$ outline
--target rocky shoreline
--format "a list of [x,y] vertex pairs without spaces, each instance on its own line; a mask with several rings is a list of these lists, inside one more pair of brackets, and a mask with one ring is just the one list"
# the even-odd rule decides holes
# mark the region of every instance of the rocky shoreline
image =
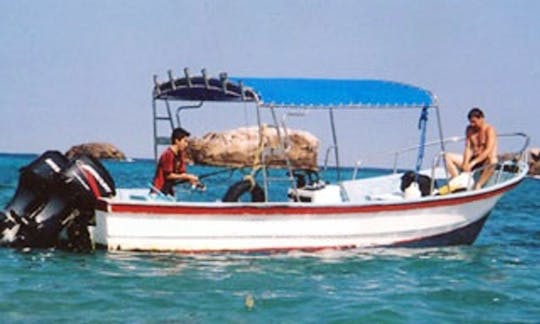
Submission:
[[[259,142],[259,129],[256,125],[219,132],[211,132],[206,134],[201,138],[192,138],[188,147],[188,156],[194,163],[199,164],[219,166],[250,167],[256,163],[255,157],[260,149]],[[319,141],[315,136],[306,131],[287,129],[288,138],[286,153],[293,167],[313,170],[317,169],[317,160]],[[265,143],[267,157],[266,163],[273,167],[286,167],[285,155],[279,151],[278,129],[272,128],[263,128],[262,137]],[[280,128],[281,136],[285,136],[285,130]]]
[[[209,132],[201,138],[191,137],[187,152],[187,162],[204,165],[238,167],[251,167],[256,163],[255,156],[259,156],[259,129],[256,125],[219,132]],[[281,136],[288,135],[286,154],[294,168],[298,168],[316,170],[319,141],[315,136],[306,131],[298,130],[289,130],[280,129]],[[126,160],[126,155],[112,144],[108,143],[93,142],[72,146],[66,153],[67,158],[73,158],[81,154],[89,155],[97,159]],[[263,128],[262,137],[266,147],[271,149],[266,151],[266,163],[273,167],[286,167],[286,160],[284,154],[279,149],[278,131],[274,128]]]
[[540,175],[540,148],[533,148],[528,151],[529,171],[529,175]]
[[[536,176],[540,175],[540,148],[531,148],[526,152],[527,156],[527,160],[529,165],[529,170],[528,175],[532,175]],[[499,160],[501,161],[508,160],[519,159],[520,157],[514,153],[504,153],[499,155]]]
[[97,159],[103,159],[118,160],[122,161],[126,160],[125,154],[113,145],[108,143],[100,143],[97,142],[93,143],[86,143],[78,145],[73,146],[67,151],[65,155],[70,159],[82,154],[91,156]]
[[[190,138],[190,143],[187,154],[190,162],[198,164],[219,166],[250,167],[256,162],[254,158],[259,149],[259,128],[254,126],[219,132],[211,132],[206,134],[201,138]],[[286,153],[293,167],[314,170],[318,167],[317,160],[319,144],[319,140],[309,132],[300,130],[287,130],[288,138]],[[126,155],[112,144],[95,142],[75,145],[66,152],[67,158],[73,158],[78,155],[85,154],[98,159],[126,160]],[[268,151],[267,163],[274,167],[285,167],[286,161],[283,154],[279,152],[278,134],[276,128],[265,128],[262,136],[268,147],[275,148]],[[529,175],[540,175],[540,148],[532,148],[527,151],[529,166]],[[518,158],[514,154],[508,153],[499,155],[500,160],[506,160]],[[286,131],[280,129],[283,137]]]

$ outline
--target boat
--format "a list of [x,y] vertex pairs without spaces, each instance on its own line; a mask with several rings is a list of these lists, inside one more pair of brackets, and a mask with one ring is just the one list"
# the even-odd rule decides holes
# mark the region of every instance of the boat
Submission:
[[[431,92],[419,87],[394,81],[363,79],[358,80],[230,77],[224,72],[213,78],[203,69],[201,75],[193,76],[185,68],[183,75],[175,78],[170,70],[167,81],[160,82],[155,75],[152,96],[154,136],[154,154],[157,159],[160,146],[169,145],[169,138],[160,135],[163,120],[172,129],[181,125],[181,116],[205,108],[208,102],[212,110],[217,105],[249,105],[256,113],[258,128],[274,127],[280,139],[278,145],[271,146],[263,138],[259,139],[256,160],[250,171],[231,181],[230,187],[218,201],[189,201],[153,193],[147,188],[114,188],[114,181],[101,181],[109,190],[93,190],[95,215],[91,221],[84,220],[89,240],[98,247],[113,251],[172,251],[186,253],[313,251],[318,250],[381,247],[429,247],[473,244],[500,198],[518,185],[526,177],[528,170],[525,154],[530,138],[524,133],[498,134],[499,138],[507,137],[516,138],[523,142],[514,152],[518,158],[503,161],[472,171],[465,184],[456,184],[444,166],[444,154],[449,143],[463,143],[464,137],[444,138],[437,97]],[[397,163],[384,174],[363,177],[362,162],[356,162],[351,176],[345,179],[334,113],[345,110],[355,113],[374,109],[384,111],[407,109],[419,111],[419,144],[392,152],[395,161],[406,152],[414,152],[417,160],[408,169],[398,168]],[[333,141],[325,152],[324,166],[316,170],[296,168],[286,157],[289,146],[286,116],[299,115],[314,110],[327,114]],[[429,116],[434,113],[439,139],[426,141],[426,132]],[[283,157],[286,176],[279,176],[268,162],[275,155]],[[470,185],[485,169],[490,168],[492,174],[488,182],[479,190]],[[286,192],[276,199],[273,188],[277,184],[288,186]],[[331,179],[324,179],[322,170],[333,169],[337,175]],[[105,169],[96,167],[100,172],[92,178],[109,179]],[[429,157],[427,148],[434,148],[435,153]],[[181,103],[175,114],[172,105]],[[264,121],[263,116],[270,116],[270,124]]]
[[[290,190],[282,201],[268,201],[268,194],[273,180],[268,168],[263,164],[260,170],[262,195],[251,195],[267,197],[262,201],[228,201],[206,202],[174,201],[154,198],[148,195],[148,189],[119,189],[114,197],[100,198],[96,207],[95,226],[92,231],[95,243],[111,250],[132,250],[173,251],[190,253],[240,251],[244,252],[335,249],[390,246],[409,247],[472,244],[498,201],[504,194],[519,184],[527,173],[528,167],[524,160],[504,161],[494,166],[496,170],[487,185],[477,191],[471,189],[450,194],[407,197],[400,189],[403,173],[393,169],[390,174],[367,178],[357,178],[357,169],[353,178],[329,183],[320,180],[304,181],[312,176],[309,171],[290,169],[290,179],[276,179],[290,182]],[[235,78],[222,74],[217,78],[208,77],[204,69],[201,76],[190,76],[187,69],[182,77],[175,79],[169,71],[169,81],[159,83],[154,76],[153,101],[154,117],[158,104],[164,104],[169,112],[172,101],[194,101],[196,103],[178,108],[177,117],[184,107],[201,107],[207,102],[235,103],[244,102],[252,103],[257,110],[259,128],[266,125],[259,119],[265,109],[271,111],[273,125],[280,125],[277,112],[281,109],[303,110],[320,109],[328,111],[334,141],[330,151],[334,153],[337,170],[341,168],[333,112],[337,110],[348,109],[360,111],[364,109],[419,109],[422,122],[427,122],[427,112],[434,109],[440,127],[439,107],[436,97],[429,91],[403,83],[375,80],[272,79],[258,78]],[[432,184],[448,182],[448,174],[440,165],[448,138],[444,140],[440,129],[440,151],[436,156],[439,162],[426,169],[420,169],[425,146],[425,140],[419,146],[416,174],[422,174],[431,178]],[[517,152],[523,157],[529,140],[524,133],[503,135],[522,137],[525,143]],[[155,151],[156,157],[160,141],[154,118]],[[272,150],[286,150],[286,131],[282,131],[282,146]],[[240,179],[238,183],[249,189],[249,181]],[[278,129],[288,129],[284,123]]]

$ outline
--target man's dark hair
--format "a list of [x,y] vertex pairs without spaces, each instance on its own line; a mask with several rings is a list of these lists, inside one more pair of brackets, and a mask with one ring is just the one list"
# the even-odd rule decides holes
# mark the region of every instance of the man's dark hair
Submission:
[[171,143],[174,144],[175,140],[176,139],[180,140],[184,138],[185,137],[189,137],[190,135],[190,133],[184,129],[179,127],[174,129],[171,136]]
[[484,118],[484,114],[482,110],[479,108],[475,107],[471,109],[468,114],[468,119],[471,119],[472,117],[479,118]]

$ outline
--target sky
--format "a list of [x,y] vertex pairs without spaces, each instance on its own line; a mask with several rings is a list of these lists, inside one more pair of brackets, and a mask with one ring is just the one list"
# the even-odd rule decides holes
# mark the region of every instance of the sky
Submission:
[[[178,76],[186,66],[195,75],[204,67],[213,76],[225,71],[232,76],[340,78],[393,80],[412,84],[430,90],[438,97],[445,136],[463,135],[468,110],[476,105],[483,109],[489,122],[501,133],[520,131],[530,134],[533,144],[540,145],[539,111],[540,95],[540,1],[440,1],[434,0],[310,1],[218,1],[119,1],[62,1],[0,0],[0,114],[4,123],[0,129],[0,152],[19,153],[40,153],[49,149],[66,150],[73,145],[88,142],[110,142],[133,158],[153,157],[153,136],[151,94],[154,74],[166,81],[169,68]],[[417,122],[419,112],[372,113],[337,117],[340,147],[350,165],[358,154],[418,144]],[[233,114],[243,122],[252,110],[229,108],[201,110],[199,116],[190,115],[183,124],[198,138],[206,132],[232,127]],[[309,116],[324,147],[329,145],[326,116]],[[303,128],[308,123],[294,120],[290,126]],[[427,135],[433,139],[436,134],[431,128]],[[430,124],[436,124],[432,114]]]

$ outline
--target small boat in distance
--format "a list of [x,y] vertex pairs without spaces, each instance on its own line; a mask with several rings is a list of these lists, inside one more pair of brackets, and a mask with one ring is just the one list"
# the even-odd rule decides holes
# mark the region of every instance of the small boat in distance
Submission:
[[[161,83],[154,77],[153,99],[154,121],[154,150],[157,158],[159,145],[168,145],[168,137],[158,137],[157,121],[166,119],[174,127],[180,123],[180,111],[187,107],[201,109],[207,101],[227,104],[251,103],[257,111],[258,127],[268,127],[261,119],[264,110],[269,111],[281,140],[277,147],[269,147],[262,139],[258,158],[261,163],[247,180],[241,178],[229,188],[239,191],[232,199],[224,194],[222,201],[210,202],[177,201],[149,196],[148,188],[134,189],[119,189],[114,197],[100,198],[96,207],[95,226],[91,230],[95,243],[111,250],[145,250],[156,251],[201,252],[317,250],[322,249],[391,246],[407,247],[470,244],[474,242],[492,210],[503,194],[518,185],[527,174],[528,167],[524,160],[514,161],[502,161],[492,166],[496,170],[490,180],[481,190],[467,189],[442,195],[435,190],[436,185],[449,183],[447,173],[441,163],[447,141],[441,137],[436,143],[425,143],[425,133],[428,111],[435,111],[439,128],[441,124],[438,103],[435,96],[429,91],[413,86],[390,81],[368,80],[235,78],[222,74],[217,78],[208,77],[204,69],[201,76],[192,77],[186,68],[183,78],[174,78],[169,71],[169,81]],[[428,179],[426,195],[408,195],[400,189],[404,175],[394,169],[391,174],[359,179],[355,170],[353,178],[329,183],[320,179],[316,170],[295,170],[288,162],[288,177],[276,179],[265,162],[269,156],[278,154],[286,158],[288,146],[286,118],[281,123],[276,114],[281,108],[287,111],[324,110],[328,112],[334,144],[326,151],[327,156],[334,152],[337,171],[341,166],[333,112],[346,109],[360,112],[365,109],[395,110],[404,108],[420,110],[422,131],[414,177],[417,182],[421,174]],[[278,181],[291,183],[288,194],[277,201],[268,200],[273,184]],[[420,170],[426,145],[438,145],[440,149],[429,168]],[[178,108],[175,122],[170,106],[173,101],[192,101],[196,103]],[[528,137],[520,133],[501,136],[515,136],[524,138],[524,145],[517,152],[522,156],[528,144]],[[164,104],[169,114],[165,118],[157,116],[157,104]],[[240,195],[247,195],[250,201],[238,201]],[[475,170],[473,178],[483,171]],[[464,138],[452,138],[451,141],[458,141]]]

